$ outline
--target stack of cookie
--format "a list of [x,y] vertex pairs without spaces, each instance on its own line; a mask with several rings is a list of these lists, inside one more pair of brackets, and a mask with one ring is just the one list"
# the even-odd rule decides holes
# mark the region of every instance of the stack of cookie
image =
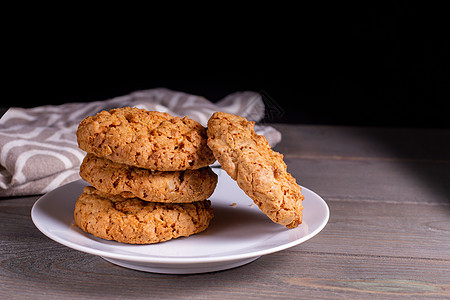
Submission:
[[94,116],[86,118],[80,123],[77,133],[78,144],[87,154],[80,168],[80,176],[92,185],[85,188],[76,204],[74,214],[76,224],[83,230],[101,238],[125,243],[140,244],[156,243],[183,236],[187,236],[203,231],[208,227],[213,215],[210,201],[206,199],[212,194],[217,183],[217,176],[208,166],[216,160],[207,145],[206,129],[197,122],[187,118],[172,117],[169,114],[127,107],[101,112]]

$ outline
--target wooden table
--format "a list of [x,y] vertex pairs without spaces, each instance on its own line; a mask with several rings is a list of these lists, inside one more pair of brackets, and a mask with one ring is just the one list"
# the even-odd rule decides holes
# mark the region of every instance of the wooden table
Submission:
[[30,217],[30,210],[38,196],[0,200],[0,298],[108,298],[200,298],[204,299],[281,298],[386,298],[391,299],[403,296],[430,298],[450,298],[450,130],[392,129],[293,125],[275,124],[283,134],[283,140],[275,149],[284,154],[288,169],[301,184],[315,191],[327,201],[331,212],[329,223],[322,232],[309,241],[284,251],[264,256],[250,264],[226,271],[193,275],[162,275],[129,270],[109,263],[99,257],[72,250],[47,238],[34,227]]

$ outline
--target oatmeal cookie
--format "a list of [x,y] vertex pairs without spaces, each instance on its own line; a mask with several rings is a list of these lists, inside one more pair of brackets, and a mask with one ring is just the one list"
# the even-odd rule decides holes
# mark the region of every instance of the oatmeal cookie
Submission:
[[80,123],[77,132],[77,139],[79,147],[86,152],[121,163],[152,170],[167,171],[176,171],[190,169],[196,169],[208,166],[216,160],[207,145],[206,129],[197,122],[186,117],[173,117],[166,113],[127,107],[99,112],[94,116],[89,116]]
[[204,200],[211,196],[217,183],[217,175],[208,167],[194,170],[162,172],[164,171],[153,171],[113,162],[107,159],[98,157],[88,153],[84,159],[80,167],[80,176],[98,190],[108,194],[119,195],[125,198],[132,198],[136,197],[146,201],[156,202],[177,203],[186,203]]
[[148,244],[161,242],[184,236],[189,236],[205,230],[213,217],[213,212],[209,200],[182,204],[174,204],[147,202],[136,198],[126,199],[118,196],[105,197],[104,193],[100,195],[93,187],[86,187],[76,202],[74,213],[75,222],[79,228],[100,238],[133,244]]
[[302,221],[302,202],[304,197],[301,193],[301,189],[294,178],[287,171],[287,167],[283,160],[283,155],[271,149],[265,137],[254,133],[254,122],[249,121],[242,117],[222,112],[215,112],[209,120],[207,129],[208,139],[208,145],[225,171],[236,181],[238,185],[272,221],[284,225],[288,228],[296,228]]

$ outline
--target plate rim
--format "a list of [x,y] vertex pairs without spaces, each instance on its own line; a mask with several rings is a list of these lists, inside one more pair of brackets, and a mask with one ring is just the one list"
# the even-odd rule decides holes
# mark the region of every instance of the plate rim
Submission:
[[[302,243],[310,239],[319,233],[325,227],[329,220],[330,214],[329,208],[325,200],[319,195],[313,191],[301,185],[302,191],[305,190],[314,195],[317,200],[321,203],[325,210],[325,218],[316,229],[304,236],[288,243],[265,249],[238,254],[205,256],[195,257],[157,257],[153,255],[145,256],[130,256],[129,254],[113,253],[103,250],[99,250],[63,239],[55,235],[50,232],[40,224],[39,220],[36,220],[36,211],[39,207],[40,203],[50,197],[54,193],[64,188],[69,188],[70,185],[82,184],[83,186],[90,185],[82,179],[79,179],[59,187],[41,196],[33,205],[31,211],[31,219],[40,232],[52,240],[72,249],[97,256],[133,262],[148,263],[170,265],[185,264],[183,265],[192,264],[190,265],[209,263],[223,262],[246,259],[254,257],[258,257],[287,249]],[[131,246],[146,246],[144,245],[130,245]],[[66,225],[72,226],[71,223]]]

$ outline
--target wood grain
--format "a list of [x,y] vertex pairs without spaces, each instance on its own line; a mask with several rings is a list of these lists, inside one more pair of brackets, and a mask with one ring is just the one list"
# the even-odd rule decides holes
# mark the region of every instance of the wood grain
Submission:
[[288,171],[292,173],[298,183],[312,189],[327,199],[353,199],[394,202],[435,203],[450,204],[450,184],[448,184],[450,176],[450,164],[444,164],[429,162],[418,162],[382,161],[323,158],[319,159],[305,158],[293,158],[286,156],[285,161],[288,166]]
[[[314,239],[314,243],[306,243],[293,250],[301,249],[319,253],[324,252],[329,253],[350,255],[363,255],[393,257],[408,259],[450,260],[450,249],[449,245],[450,237],[450,207],[443,205],[389,203],[359,200],[355,201],[329,200],[330,214],[329,225]],[[328,249],[332,245],[332,252],[323,249]]]
[[405,298],[450,299],[450,164],[449,131],[363,128],[321,126],[277,125],[283,134],[283,141],[276,149],[284,154],[288,167],[299,183],[319,193],[328,203],[331,213],[329,223],[321,233],[305,243],[286,250],[265,256],[245,266],[220,272],[190,275],[162,275],[135,271],[112,265],[101,258],[70,249],[47,238],[34,227],[30,217],[31,206],[38,197],[28,197],[0,200],[0,298],[72,299],[76,298],[91,299],[155,298],[162,299],[295,299],[302,298],[325,299],[359,299],[363,298],[390,299]]
[[314,157],[318,158],[325,157],[349,157],[357,158],[399,160],[405,161],[416,160],[450,162],[450,129],[416,129],[394,128],[357,127],[337,126],[313,126],[303,125],[273,124],[282,134],[282,142],[276,146],[276,150],[289,156],[302,157]]

